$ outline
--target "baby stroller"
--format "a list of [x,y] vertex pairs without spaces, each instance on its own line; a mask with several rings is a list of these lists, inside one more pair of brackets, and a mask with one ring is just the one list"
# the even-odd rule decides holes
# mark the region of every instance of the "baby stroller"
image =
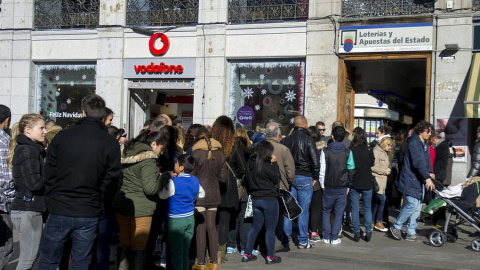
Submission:
[[[452,243],[456,241],[458,237],[457,232],[457,226],[468,223],[480,233],[480,216],[477,211],[477,201],[480,195],[480,177],[475,177],[458,186],[460,192],[459,197],[454,197],[448,196],[450,192],[445,187],[436,181],[437,186],[443,187],[442,191],[435,190],[434,192],[438,195],[438,198],[444,201],[446,216],[444,225],[439,229],[435,229],[431,231],[428,237],[430,244],[436,247],[442,247],[447,241]],[[472,240],[471,245],[472,250],[480,252],[480,238]],[[432,210],[429,203],[426,209],[430,208],[427,212]],[[442,207],[442,204],[439,205],[437,199],[437,205]]]

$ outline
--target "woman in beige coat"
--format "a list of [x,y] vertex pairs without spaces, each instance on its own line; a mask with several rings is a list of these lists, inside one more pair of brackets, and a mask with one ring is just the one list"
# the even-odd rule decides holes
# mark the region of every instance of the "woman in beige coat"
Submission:
[[390,162],[388,152],[392,149],[393,141],[390,137],[385,137],[374,147],[373,151],[375,158],[374,166],[372,168],[372,174],[379,187],[379,191],[375,195],[373,199],[372,215],[374,222],[374,228],[385,233],[388,229],[384,227],[383,215],[386,199],[385,191],[387,184],[387,176],[391,173]]

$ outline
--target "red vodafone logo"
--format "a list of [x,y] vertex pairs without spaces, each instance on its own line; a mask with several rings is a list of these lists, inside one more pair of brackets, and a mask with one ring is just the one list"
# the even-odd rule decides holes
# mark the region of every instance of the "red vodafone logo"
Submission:
[[[161,33],[156,33],[152,35],[149,41],[149,46],[150,52],[154,55],[161,56],[165,54],[168,50],[170,45],[168,37],[165,34]],[[159,49],[156,48],[155,45],[156,40],[158,39],[160,38],[163,44],[163,47]]]

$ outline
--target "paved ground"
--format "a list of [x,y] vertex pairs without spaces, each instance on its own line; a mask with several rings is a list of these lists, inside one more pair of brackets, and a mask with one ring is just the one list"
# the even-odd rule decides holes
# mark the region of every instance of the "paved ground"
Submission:
[[[366,269],[372,270],[381,269],[402,269],[480,269],[480,253],[470,250],[470,243],[475,238],[480,238],[478,234],[473,236],[474,229],[463,225],[459,230],[459,239],[454,243],[447,243],[442,247],[437,248],[429,245],[426,238],[432,226],[420,226],[419,233],[426,237],[421,241],[415,242],[399,241],[391,239],[381,232],[374,232],[371,242],[367,243],[362,240],[358,243],[353,241],[351,234],[347,230],[341,244],[334,246],[316,242],[314,249],[306,250],[299,250],[293,247],[290,252],[277,254],[282,257],[283,262],[275,265],[265,265],[265,261],[260,255],[257,261],[242,264],[240,255],[236,253],[228,255],[229,261],[220,265],[220,270],[247,269],[256,269],[269,268],[277,270],[288,269]],[[11,262],[6,269],[11,270],[15,269],[18,256],[18,241],[15,237],[15,250]],[[116,268],[112,265],[111,270]]]

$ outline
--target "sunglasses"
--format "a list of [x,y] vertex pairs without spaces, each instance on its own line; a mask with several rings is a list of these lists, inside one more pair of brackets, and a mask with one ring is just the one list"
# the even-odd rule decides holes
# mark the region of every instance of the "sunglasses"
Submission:
[[325,129],[318,129],[318,131],[325,131]]
[[433,132],[431,130],[425,129],[421,132],[424,132],[428,134],[431,134]]

